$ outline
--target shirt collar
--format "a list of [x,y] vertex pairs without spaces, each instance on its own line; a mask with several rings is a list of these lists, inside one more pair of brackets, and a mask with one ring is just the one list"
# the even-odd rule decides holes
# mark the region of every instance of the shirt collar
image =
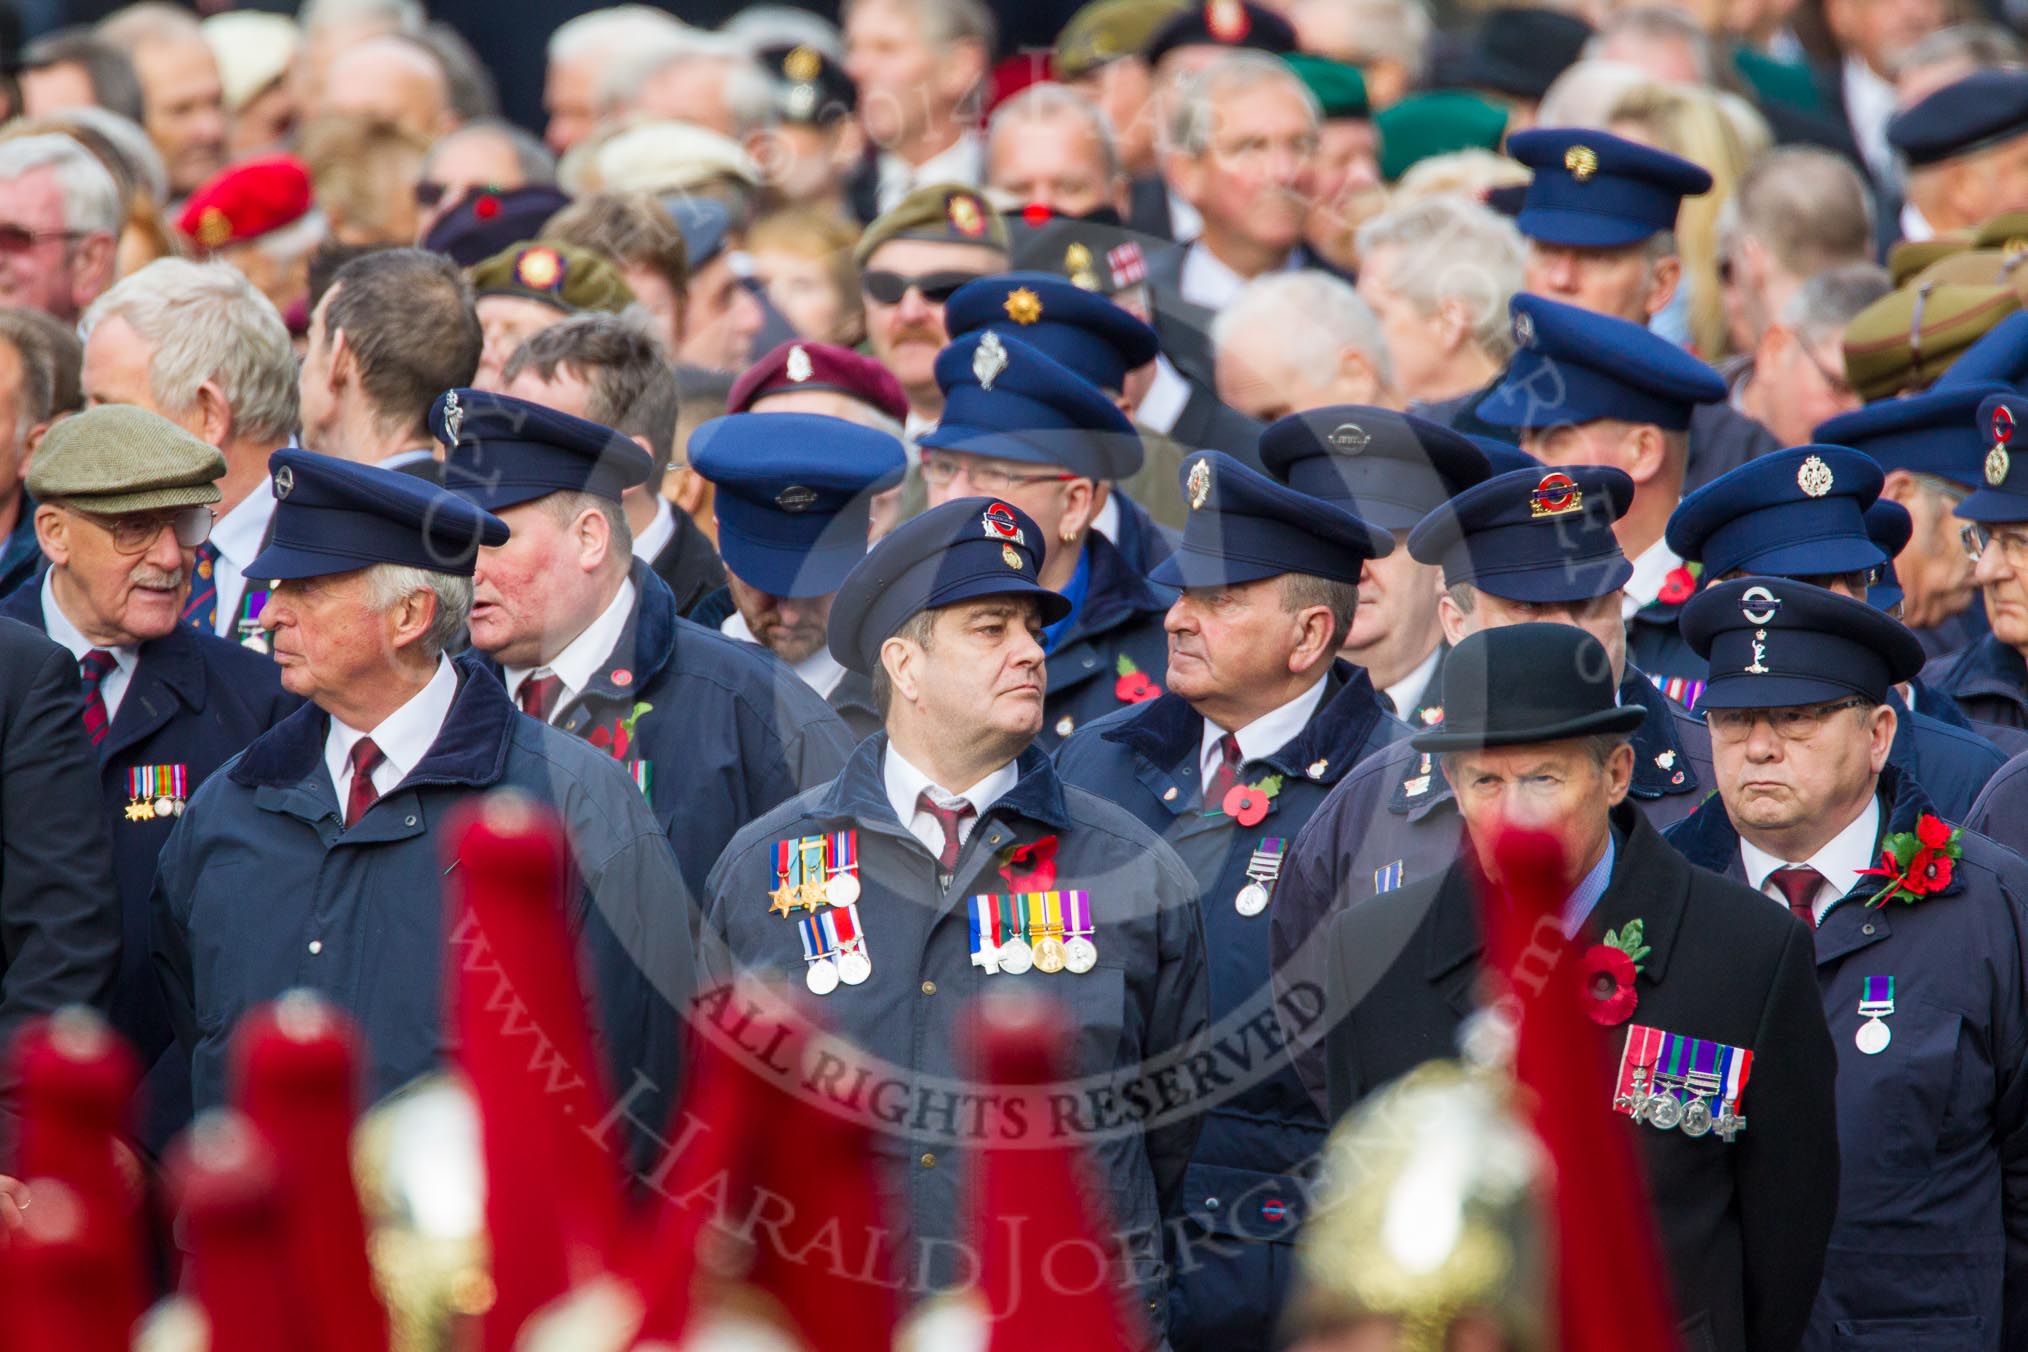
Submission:
[[939,183],[977,185],[983,181],[983,140],[975,130],[967,128],[961,131],[952,144],[919,164],[914,165],[890,151],[883,151],[878,155],[879,204],[883,211],[890,209],[917,186]]
[[[45,572],[41,584],[41,602],[46,635],[67,649],[80,661],[93,649],[103,647],[86,637],[63,611],[54,596],[53,581],[56,570],[53,566]],[[120,671],[131,673],[138,661],[138,644],[103,649],[112,654]]]
[[[797,676],[817,694],[828,699],[843,678],[846,670],[830,653],[827,645],[820,645],[812,654],[798,662],[789,664]],[[721,632],[730,638],[762,646],[741,614],[735,609],[720,625]]]
[[426,755],[440,733],[458,689],[457,671],[448,657],[441,656],[436,671],[425,686],[372,730],[355,729],[332,715],[326,739],[325,762],[335,785],[348,768],[351,750],[358,741],[370,735],[387,763],[394,768],[396,783],[407,777]]
[[1758,891],[1766,888],[1770,874],[1779,868],[1800,864],[1813,868],[1835,888],[1836,895],[1843,896],[1857,884],[1860,872],[1874,865],[1874,845],[1879,833],[1880,811],[1878,796],[1873,795],[1855,819],[1807,860],[1791,861],[1768,853],[1740,835],[1739,850],[1747,881]]
[[215,523],[209,538],[211,543],[226,562],[241,571],[257,554],[275,507],[271,480],[264,478],[245,498]]
[[[1301,734],[1320,705],[1329,684],[1327,666],[1325,677],[1285,704],[1257,718],[1235,732],[1243,763],[1260,760],[1274,753]],[[1218,748],[1224,732],[1213,721],[1204,719],[1199,759],[1204,783],[1210,783],[1222,759]]]
[[655,498],[656,512],[650,523],[633,537],[632,552],[634,557],[651,564],[677,533],[673,506],[657,494]]
[[617,645],[634,607],[637,594],[632,581],[627,579],[603,612],[547,664],[538,668],[504,668],[509,696],[516,695],[522,682],[537,671],[545,670],[561,678],[571,697],[581,693],[599,673]]
[[1935,237],[1935,231],[1922,212],[1914,203],[1904,201],[1899,214],[1899,227],[1903,239],[1912,242],[1928,241]]
[[1418,701],[1427,689],[1442,652],[1444,644],[1439,640],[1424,659],[1400,680],[1384,688],[1382,692],[1392,704],[1392,711],[1398,717],[1406,719],[1415,711]]
[[1179,243],[1192,243],[1202,234],[1203,222],[1202,212],[1179,193],[1165,184],[1171,227],[1168,237]]
[[1574,938],[1580,928],[1595,908],[1609,885],[1616,856],[1616,840],[1610,828],[1607,834],[1606,847],[1598,861],[1573,890],[1567,899],[1562,914],[1561,925],[1565,938]]
[[1668,545],[1665,538],[1659,538],[1632,561],[1633,571],[1623,591],[1623,617],[1629,617],[1656,600],[1670,573],[1683,565],[1683,561]]
[[1096,532],[1117,543],[1121,512],[1119,504],[1117,487],[1113,492],[1108,494],[1105,501],[1093,519],[1091,529]]
[[917,815],[917,799],[924,790],[932,791],[933,796],[944,802],[960,798],[970,803],[976,815],[982,818],[991,805],[1013,788],[1019,779],[1018,763],[1012,760],[965,790],[953,792],[938,785],[897,751],[890,740],[883,755],[882,778],[888,799],[899,821],[906,825]]

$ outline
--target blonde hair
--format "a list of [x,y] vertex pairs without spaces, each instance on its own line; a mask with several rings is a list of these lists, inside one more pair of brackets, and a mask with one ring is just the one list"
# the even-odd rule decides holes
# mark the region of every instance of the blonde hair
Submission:
[[1683,200],[1677,219],[1676,242],[1683,265],[1683,284],[1689,288],[1689,327],[1694,351],[1711,362],[1728,354],[1730,343],[1719,271],[1720,215],[1752,163],[1772,146],[1772,136],[1765,122],[1749,108],[1736,107],[1721,94],[1701,87],[1647,83],[1632,88],[1615,103],[1610,120],[1616,132],[1632,131],[1636,138],[1697,164],[1713,176],[1712,190]]
[[833,340],[850,344],[863,332],[863,302],[852,252],[861,230],[829,208],[801,205],[773,211],[758,218],[746,233],[745,246],[749,253],[780,252],[826,263],[832,284],[840,299],[839,322],[841,331]]
[[403,245],[410,242],[397,223],[410,200],[430,143],[424,138],[379,119],[350,115],[332,115],[316,119],[303,128],[297,150],[309,168],[316,200],[325,212],[332,238],[350,242],[374,242]]

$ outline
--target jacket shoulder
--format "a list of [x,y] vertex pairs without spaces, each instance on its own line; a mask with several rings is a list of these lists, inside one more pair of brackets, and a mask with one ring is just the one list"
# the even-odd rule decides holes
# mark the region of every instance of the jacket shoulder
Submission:
[[1933,744],[1947,744],[1952,754],[1988,761],[1996,770],[2006,762],[2006,755],[1988,739],[1974,732],[1917,710],[1910,717],[1914,728]]
[[779,839],[803,836],[811,833],[799,828],[819,820],[815,807],[830,792],[834,781],[809,787],[749,821],[732,835],[713,867],[707,886],[707,893],[715,891],[717,878],[727,868],[734,867],[759,844]]
[[1076,827],[1081,831],[1108,838],[1108,844],[1133,857],[1153,859],[1157,867],[1170,875],[1169,881],[1187,891],[1195,889],[1188,869],[1170,845],[1124,808],[1104,797],[1071,783],[1063,783],[1062,788],[1067,809]]

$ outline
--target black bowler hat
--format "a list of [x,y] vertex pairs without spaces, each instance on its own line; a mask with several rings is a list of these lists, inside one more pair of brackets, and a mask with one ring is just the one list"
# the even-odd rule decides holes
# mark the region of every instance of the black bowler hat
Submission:
[[1443,752],[1536,744],[1607,733],[1630,734],[1645,718],[1644,706],[1616,704],[1617,686],[1607,653],[1596,637],[1574,626],[1557,623],[1526,623],[1477,631],[1463,638],[1449,653],[1442,670],[1443,721],[1437,729],[1414,736],[1410,742],[1416,751]]
[[1494,10],[1481,21],[1469,50],[1453,69],[1439,72],[1441,84],[1489,90],[1517,98],[1540,100],[1557,77],[1579,59],[1594,30],[1582,19],[1560,12],[1530,7],[1511,7]]

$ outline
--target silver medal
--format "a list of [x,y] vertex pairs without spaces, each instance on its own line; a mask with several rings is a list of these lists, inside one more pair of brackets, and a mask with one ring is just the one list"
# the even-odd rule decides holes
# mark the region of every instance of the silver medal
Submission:
[[1239,891],[1235,898],[1235,908],[1240,915],[1247,917],[1259,916],[1266,908],[1269,900],[1268,890],[1258,882],[1250,882]]
[[1034,962],[1032,950],[1026,942],[1016,938],[1008,941],[1002,945],[999,951],[999,962],[1002,970],[1017,975],[1025,974],[1033,968]]
[[1082,975],[1092,970],[1096,962],[1096,949],[1091,940],[1081,937],[1073,937],[1065,942],[1065,968],[1072,973]]
[[840,980],[840,976],[837,965],[827,958],[808,964],[805,980],[808,989],[814,994],[820,996],[828,995],[836,989]]
[[863,983],[870,977],[872,969],[869,957],[862,949],[852,949],[841,954],[837,961],[839,978],[847,985],[856,986]]
[[826,901],[834,907],[843,907],[855,904],[861,895],[861,887],[856,875],[852,873],[837,873],[827,880],[824,886]]
[[1694,1099],[1684,1108],[1681,1125],[1683,1133],[1694,1138],[1707,1134],[1713,1126],[1713,1117],[1707,1102],[1702,1099]]
[[1663,1130],[1675,1129],[1684,1118],[1684,1106],[1673,1094],[1664,1093],[1651,1097],[1649,1119],[1657,1127]]
[[1860,1052],[1867,1055],[1878,1055],[1888,1047],[1891,1041],[1891,1032],[1885,1021],[1877,1018],[1870,1018],[1856,1031],[1855,1044]]
[[165,819],[174,815],[176,805],[171,798],[164,796],[155,799],[152,805],[155,816],[159,819]]

